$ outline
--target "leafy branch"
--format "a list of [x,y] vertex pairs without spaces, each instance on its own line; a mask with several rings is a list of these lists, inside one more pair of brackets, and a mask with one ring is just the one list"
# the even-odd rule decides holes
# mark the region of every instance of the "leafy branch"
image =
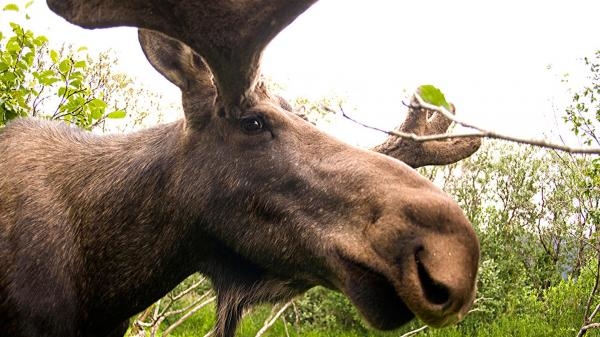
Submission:
[[[431,112],[437,112],[453,122],[466,128],[475,130],[474,132],[456,133],[457,134],[446,133],[427,135],[418,135],[414,133],[404,132],[396,130],[386,130],[372,126],[357,120],[346,113],[340,104],[339,108],[342,116],[347,119],[355,123],[364,127],[394,136],[419,142],[441,141],[456,138],[486,138],[499,139],[507,141],[552,149],[575,154],[600,154],[600,148],[580,148],[567,146],[553,143],[542,140],[528,139],[502,134],[494,131],[485,129],[458,119],[453,113],[448,110],[449,105],[443,101],[438,105],[427,102],[423,99],[419,93],[415,93],[413,101],[409,104],[404,104],[413,109],[426,110],[422,113]],[[339,113],[334,110],[324,105],[323,109],[333,113]],[[427,85],[417,89],[419,91]]]

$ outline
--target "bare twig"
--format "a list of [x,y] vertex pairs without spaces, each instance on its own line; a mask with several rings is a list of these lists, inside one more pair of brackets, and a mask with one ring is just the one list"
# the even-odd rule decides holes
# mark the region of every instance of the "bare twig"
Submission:
[[594,318],[597,314],[600,309],[600,303],[599,303],[591,314],[590,314],[589,318]]
[[600,323],[591,323],[583,326],[582,326],[577,336],[577,337],[581,337],[585,335],[589,329],[596,329],[600,328]]
[[187,294],[201,285],[206,281],[206,278],[204,277],[200,277],[200,279],[195,283],[190,286],[186,289],[180,293],[173,297],[173,301],[177,301],[178,300]]
[[[598,290],[598,287],[600,283],[600,253],[598,253],[597,262],[597,271],[595,280],[594,285],[587,302],[585,315],[584,319],[587,320],[583,323],[589,323],[593,317],[592,315],[588,316],[589,311],[594,298]],[[594,314],[598,311],[594,310],[593,314]]]
[[282,306],[281,307],[276,313],[274,313],[276,308],[275,306],[271,314],[266,320],[263,326],[257,333],[254,337],[259,337],[263,335],[266,331],[274,325],[277,320],[290,305],[292,304],[293,300],[290,300]]
[[[469,132],[453,134],[446,133],[421,136],[411,133],[407,133],[394,130],[386,130],[371,126],[357,120],[351,117],[345,113],[340,105],[340,109],[343,117],[361,126],[391,135],[419,142],[424,142],[445,140],[455,138],[472,138],[481,137],[497,139],[540,147],[548,148],[570,153],[583,154],[600,154],[600,148],[576,148],[548,142],[543,140],[527,139],[501,134],[493,131],[484,129],[458,119],[449,111],[443,107],[440,107],[424,102],[418,94],[414,94],[419,106],[411,106],[414,108],[423,108],[440,113],[453,122],[464,127],[476,130],[475,132]],[[327,111],[335,113],[337,112],[326,106],[322,107]]]
[[290,337],[290,336],[287,325],[287,321],[286,321],[284,316],[281,317],[283,323],[284,329],[286,336],[286,337]]
[[153,310],[152,320],[155,321],[158,319],[160,310],[160,306],[162,301],[162,299],[160,299],[155,303],[154,312]]
[[[409,331],[399,337],[408,337],[413,336],[425,330],[430,327],[428,325],[424,325],[416,329]],[[465,316],[465,317],[474,312],[477,312],[484,311],[478,308],[472,308],[474,309],[469,310]],[[474,304],[475,304],[480,301],[489,299],[491,298],[479,298],[475,299]]]
[[169,311],[163,314],[167,317],[180,314],[185,312],[199,303],[205,299],[213,293],[210,291],[208,291],[203,294],[197,299],[195,300],[190,304],[182,308],[175,310]]
[[292,301],[292,305],[294,312],[295,319],[294,324],[296,326],[298,326],[300,323],[300,314],[297,306],[295,301]]
[[[448,134],[448,133],[420,136],[413,133],[408,133],[395,130],[386,130],[372,126],[366,124],[357,120],[345,113],[345,112],[340,105],[340,110],[343,117],[363,127],[391,135],[412,140],[414,141],[421,142],[436,141],[449,139],[454,138],[477,137],[482,137],[481,133],[477,132],[460,134]],[[328,107],[322,107],[329,112],[338,113],[338,112]]]
[[588,298],[584,315],[582,328],[581,327],[577,336],[578,337],[584,336],[589,329],[594,328],[600,328],[600,323],[590,323],[594,318],[600,309],[600,305],[599,303],[588,317],[593,301],[596,296],[600,282],[600,253],[598,251],[596,276],[593,288]]
[[447,118],[451,120],[455,123],[465,127],[479,131],[481,137],[500,139],[520,143],[541,147],[549,148],[570,153],[589,154],[600,154],[600,148],[575,148],[557,144],[551,143],[541,140],[526,139],[510,136],[500,134],[496,132],[484,129],[460,120],[453,114],[445,108],[436,106],[425,102],[419,95],[415,93],[415,97],[419,105],[419,107],[438,112],[442,114]]
[[212,297],[199,304],[195,307],[190,310],[184,315],[180,317],[177,321],[172,324],[166,329],[164,331],[162,335],[164,337],[165,337],[171,333],[172,331],[186,320],[195,313],[201,309],[205,306],[213,302],[216,298],[216,296],[212,296]]
[[413,330],[410,331],[400,336],[401,337],[409,337],[417,334],[429,328],[429,326],[425,325],[417,329]]
[[159,330],[160,326],[166,317],[164,316],[160,316],[154,323],[150,331],[150,337],[156,337]]

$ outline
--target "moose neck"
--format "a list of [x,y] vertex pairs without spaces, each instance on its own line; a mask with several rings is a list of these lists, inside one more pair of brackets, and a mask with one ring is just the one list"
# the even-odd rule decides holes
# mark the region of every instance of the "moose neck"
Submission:
[[[81,305],[87,309],[79,311],[91,317],[81,317],[82,322],[93,322],[85,330],[94,331],[127,319],[156,301],[192,273],[199,271],[210,278],[219,294],[220,307],[235,308],[240,314],[245,306],[259,302],[285,299],[304,291],[309,285],[302,281],[283,280],[237,253],[227,237],[236,235],[228,213],[238,200],[227,184],[232,184],[230,171],[223,168],[231,158],[227,152],[215,150],[216,144],[208,145],[196,137],[205,137],[203,132],[193,132],[182,121],[124,136],[113,136],[90,139],[90,134],[78,134],[78,141],[58,142],[62,148],[54,146],[57,156],[66,153],[76,154],[65,158],[61,164],[47,169],[48,178],[56,182],[61,205],[68,205],[67,220],[64,230],[70,232],[80,252],[71,268],[84,271],[72,278],[82,297]],[[234,333],[236,318],[226,318],[218,329]],[[77,167],[77,177],[64,175],[66,167]]]
[[87,149],[75,161],[87,164],[80,169],[78,178],[60,176],[60,169],[52,173],[61,182],[63,202],[69,206],[69,223],[75,228],[81,249],[83,274],[85,288],[80,290],[86,297],[86,304],[95,308],[91,314],[114,316],[115,320],[131,316],[162,296],[186,277],[209,264],[217,252],[225,253],[226,249],[203,230],[212,221],[198,201],[193,210],[182,201],[192,188],[195,200],[203,200],[203,190],[196,187],[208,184],[202,181],[208,174],[193,177],[191,182],[188,172],[182,172],[182,158],[185,154],[186,130],[183,122],[177,122],[166,126],[146,130],[126,137],[118,136],[110,137],[100,144],[92,145],[81,142],[77,146],[83,146]]

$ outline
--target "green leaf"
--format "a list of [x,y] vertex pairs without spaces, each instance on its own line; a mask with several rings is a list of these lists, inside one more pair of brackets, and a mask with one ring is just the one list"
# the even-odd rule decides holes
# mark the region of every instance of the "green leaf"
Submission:
[[37,37],[34,40],[35,45],[38,46],[38,47],[43,45],[48,42],[48,41],[47,37],[41,35]]
[[69,86],[76,89],[80,88],[82,85],[82,84],[81,80],[74,80],[69,82]]
[[58,90],[58,96],[63,97],[65,96],[67,89],[66,87],[60,87]]
[[0,76],[0,81],[2,82],[9,83],[9,84],[16,80],[17,77],[16,76],[13,72],[6,72],[1,75]]
[[54,50],[50,50],[50,57],[53,63],[57,63],[58,61],[58,52]]
[[59,79],[54,77],[40,77],[39,80],[40,84],[46,86],[50,86],[59,81]]
[[450,104],[447,102],[445,97],[441,90],[436,87],[432,85],[421,85],[417,90],[418,95],[426,102],[439,107],[443,107],[450,110]]
[[103,100],[95,98],[96,99],[92,99],[88,104],[89,105],[91,109],[104,109],[108,106],[107,105]]
[[10,52],[14,52],[17,53],[22,49],[20,44],[18,40],[14,38],[10,38],[5,47],[6,51]]
[[65,74],[69,72],[71,69],[71,65],[72,67],[71,61],[68,59],[64,59],[66,60],[61,61],[58,67],[61,72]]
[[120,119],[125,117],[126,116],[126,112],[123,110],[117,110],[112,112],[107,115],[107,118],[114,119]]
[[32,66],[34,61],[35,55],[33,52],[27,52],[23,57],[23,58],[29,68],[30,67]]
[[24,34],[24,30],[23,29],[19,24],[12,22],[8,23],[15,34],[20,36]]
[[23,60],[19,61],[15,64],[17,68],[23,71],[24,72],[28,70],[29,68],[26,62],[26,60]]
[[25,4],[25,8],[29,8],[33,3],[35,1],[31,0],[29,1]]
[[91,115],[92,119],[97,120],[102,118],[104,110],[102,109],[91,109]]
[[39,74],[40,77],[51,77],[55,75],[55,72],[51,70],[47,69],[48,70],[45,70],[40,73]]
[[70,74],[70,78],[74,80],[76,79],[83,80],[85,77],[83,73],[79,71],[75,71]]
[[86,68],[87,66],[87,65],[86,61],[82,61],[84,60],[80,61],[77,61],[74,65],[75,68]]
[[14,4],[10,3],[12,4],[7,4],[3,9],[3,11],[19,11],[19,7],[15,4]]

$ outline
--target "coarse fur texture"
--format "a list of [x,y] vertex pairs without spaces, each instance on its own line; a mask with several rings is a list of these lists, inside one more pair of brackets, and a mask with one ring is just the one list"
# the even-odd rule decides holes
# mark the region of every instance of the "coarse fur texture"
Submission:
[[[229,61],[215,61],[211,55],[227,52],[211,41],[215,29],[210,29],[207,42],[198,42],[201,27],[232,30],[226,25],[191,27],[183,22],[175,31],[190,29],[185,39],[196,43],[194,48],[162,33],[140,29],[140,42],[150,63],[181,90],[185,119],[127,135],[96,136],[56,122],[25,119],[12,122],[0,132],[0,330],[3,335],[15,337],[62,336],[122,336],[129,318],[155,301],[190,274],[199,271],[211,278],[219,299],[215,336],[232,337],[244,309],[257,303],[284,301],[318,284],[346,293],[372,327],[393,330],[416,316],[432,326],[444,326],[462,318],[473,301],[480,248],[472,227],[456,203],[406,164],[382,154],[349,146],[327,135],[289,111],[287,103],[270,95],[249,72],[222,73]],[[148,1],[49,1],[51,6],[69,19],[91,27],[123,24],[113,17],[139,16],[147,6],[168,10],[154,15],[165,20],[186,8],[203,12],[202,17],[225,20],[232,9],[242,18],[245,8],[251,11],[249,27],[260,32],[257,44],[246,33],[232,46],[247,46],[257,56],[272,37],[313,1],[249,1],[207,2],[158,0]],[[266,4],[274,17],[252,16],[258,4]],[[197,47],[217,48],[203,55]],[[227,82],[239,77],[240,88]]]

